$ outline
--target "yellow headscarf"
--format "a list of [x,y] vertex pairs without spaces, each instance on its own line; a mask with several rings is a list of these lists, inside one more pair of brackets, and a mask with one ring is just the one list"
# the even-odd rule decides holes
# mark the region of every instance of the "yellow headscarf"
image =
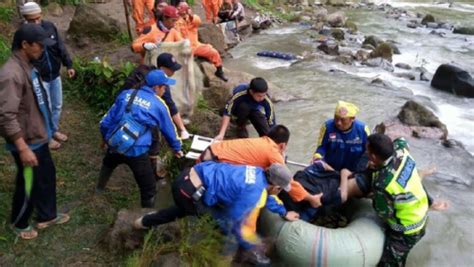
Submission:
[[351,103],[343,101],[338,101],[335,112],[335,116],[337,116],[341,118],[344,118],[355,117],[359,110],[359,108],[355,105]]

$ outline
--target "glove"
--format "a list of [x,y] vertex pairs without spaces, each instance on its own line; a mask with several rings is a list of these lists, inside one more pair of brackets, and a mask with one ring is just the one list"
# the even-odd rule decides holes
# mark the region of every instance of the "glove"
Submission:
[[149,51],[157,48],[157,45],[155,43],[147,42],[148,43],[144,43],[143,46],[144,49]]

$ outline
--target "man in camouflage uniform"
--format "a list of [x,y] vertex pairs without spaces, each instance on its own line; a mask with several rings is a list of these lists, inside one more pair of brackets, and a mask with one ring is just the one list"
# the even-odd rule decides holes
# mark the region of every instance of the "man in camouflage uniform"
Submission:
[[379,217],[387,224],[386,237],[383,254],[378,266],[404,266],[409,252],[414,245],[424,236],[425,232],[427,217],[427,212],[429,207],[427,194],[424,189],[413,158],[409,154],[405,140],[401,139],[397,139],[392,143],[391,139],[387,136],[382,134],[373,134],[368,137],[367,151],[369,155],[369,162],[375,169],[372,175],[373,202],[373,206]]

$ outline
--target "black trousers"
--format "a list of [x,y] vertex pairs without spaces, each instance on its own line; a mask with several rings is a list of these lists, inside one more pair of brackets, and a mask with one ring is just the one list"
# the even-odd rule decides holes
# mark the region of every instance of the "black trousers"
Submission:
[[235,121],[240,131],[238,134],[238,137],[243,138],[247,138],[248,134],[245,129],[246,124],[250,121],[260,136],[264,136],[267,135],[270,129],[270,126],[266,117],[263,113],[259,111],[254,109],[247,103],[243,102],[239,106],[232,115],[238,118]]
[[135,179],[139,187],[141,197],[141,201],[142,207],[152,207],[150,205],[154,198],[156,194],[156,182],[151,164],[148,153],[146,153],[136,157],[130,157],[116,153],[112,153],[108,151],[105,156],[103,160],[101,173],[110,173],[120,164],[126,164],[132,171]]
[[28,227],[30,218],[35,208],[38,222],[45,222],[53,219],[57,217],[56,198],[56,171],[53,160],[47,143],[34,151],[38,161],[38,166],[32,168],[33,178],[32,188],[30,197],[28,201],[26,201],[25,188],[25,179],[23,174],[24,168],[19,155],[17,152],[12,152],[17,168],[17,172],[12,206],[11,223],[17,221],[14,226],[21,229]]
[[146,227],[152,227],[171,222],[179,218],[187,216],[195,216],[200,214],[200,207],[202,204],[193,200],[192,196],[197,189],[194,186],[189,178],[190,168],[185,168],[175,180],[172,185],[172,192],[175,204],[175,205],[165,209],[160,210],[154,213],[143,216],[142,224]]

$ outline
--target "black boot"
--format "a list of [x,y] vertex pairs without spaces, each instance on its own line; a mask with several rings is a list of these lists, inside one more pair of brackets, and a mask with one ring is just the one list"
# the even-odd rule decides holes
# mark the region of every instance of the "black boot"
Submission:
[[228,81],[228,78],[225,77],[224,74],[222,66],[218,66],[220,67],[217,67],[215,74],[215,76],[221,79],[226,82]]
[[155,197],[152,197],[152,198],[144,200],[142,198],[141,203],[142,208],[153,208],[155,204]]
[[99,176],[98,182],[96,186],[96,192],[98,193],[102,193],[105,189],[105,187],[108,181],[111,176],[114,169],[112,169],[103,165],[102,165]]

